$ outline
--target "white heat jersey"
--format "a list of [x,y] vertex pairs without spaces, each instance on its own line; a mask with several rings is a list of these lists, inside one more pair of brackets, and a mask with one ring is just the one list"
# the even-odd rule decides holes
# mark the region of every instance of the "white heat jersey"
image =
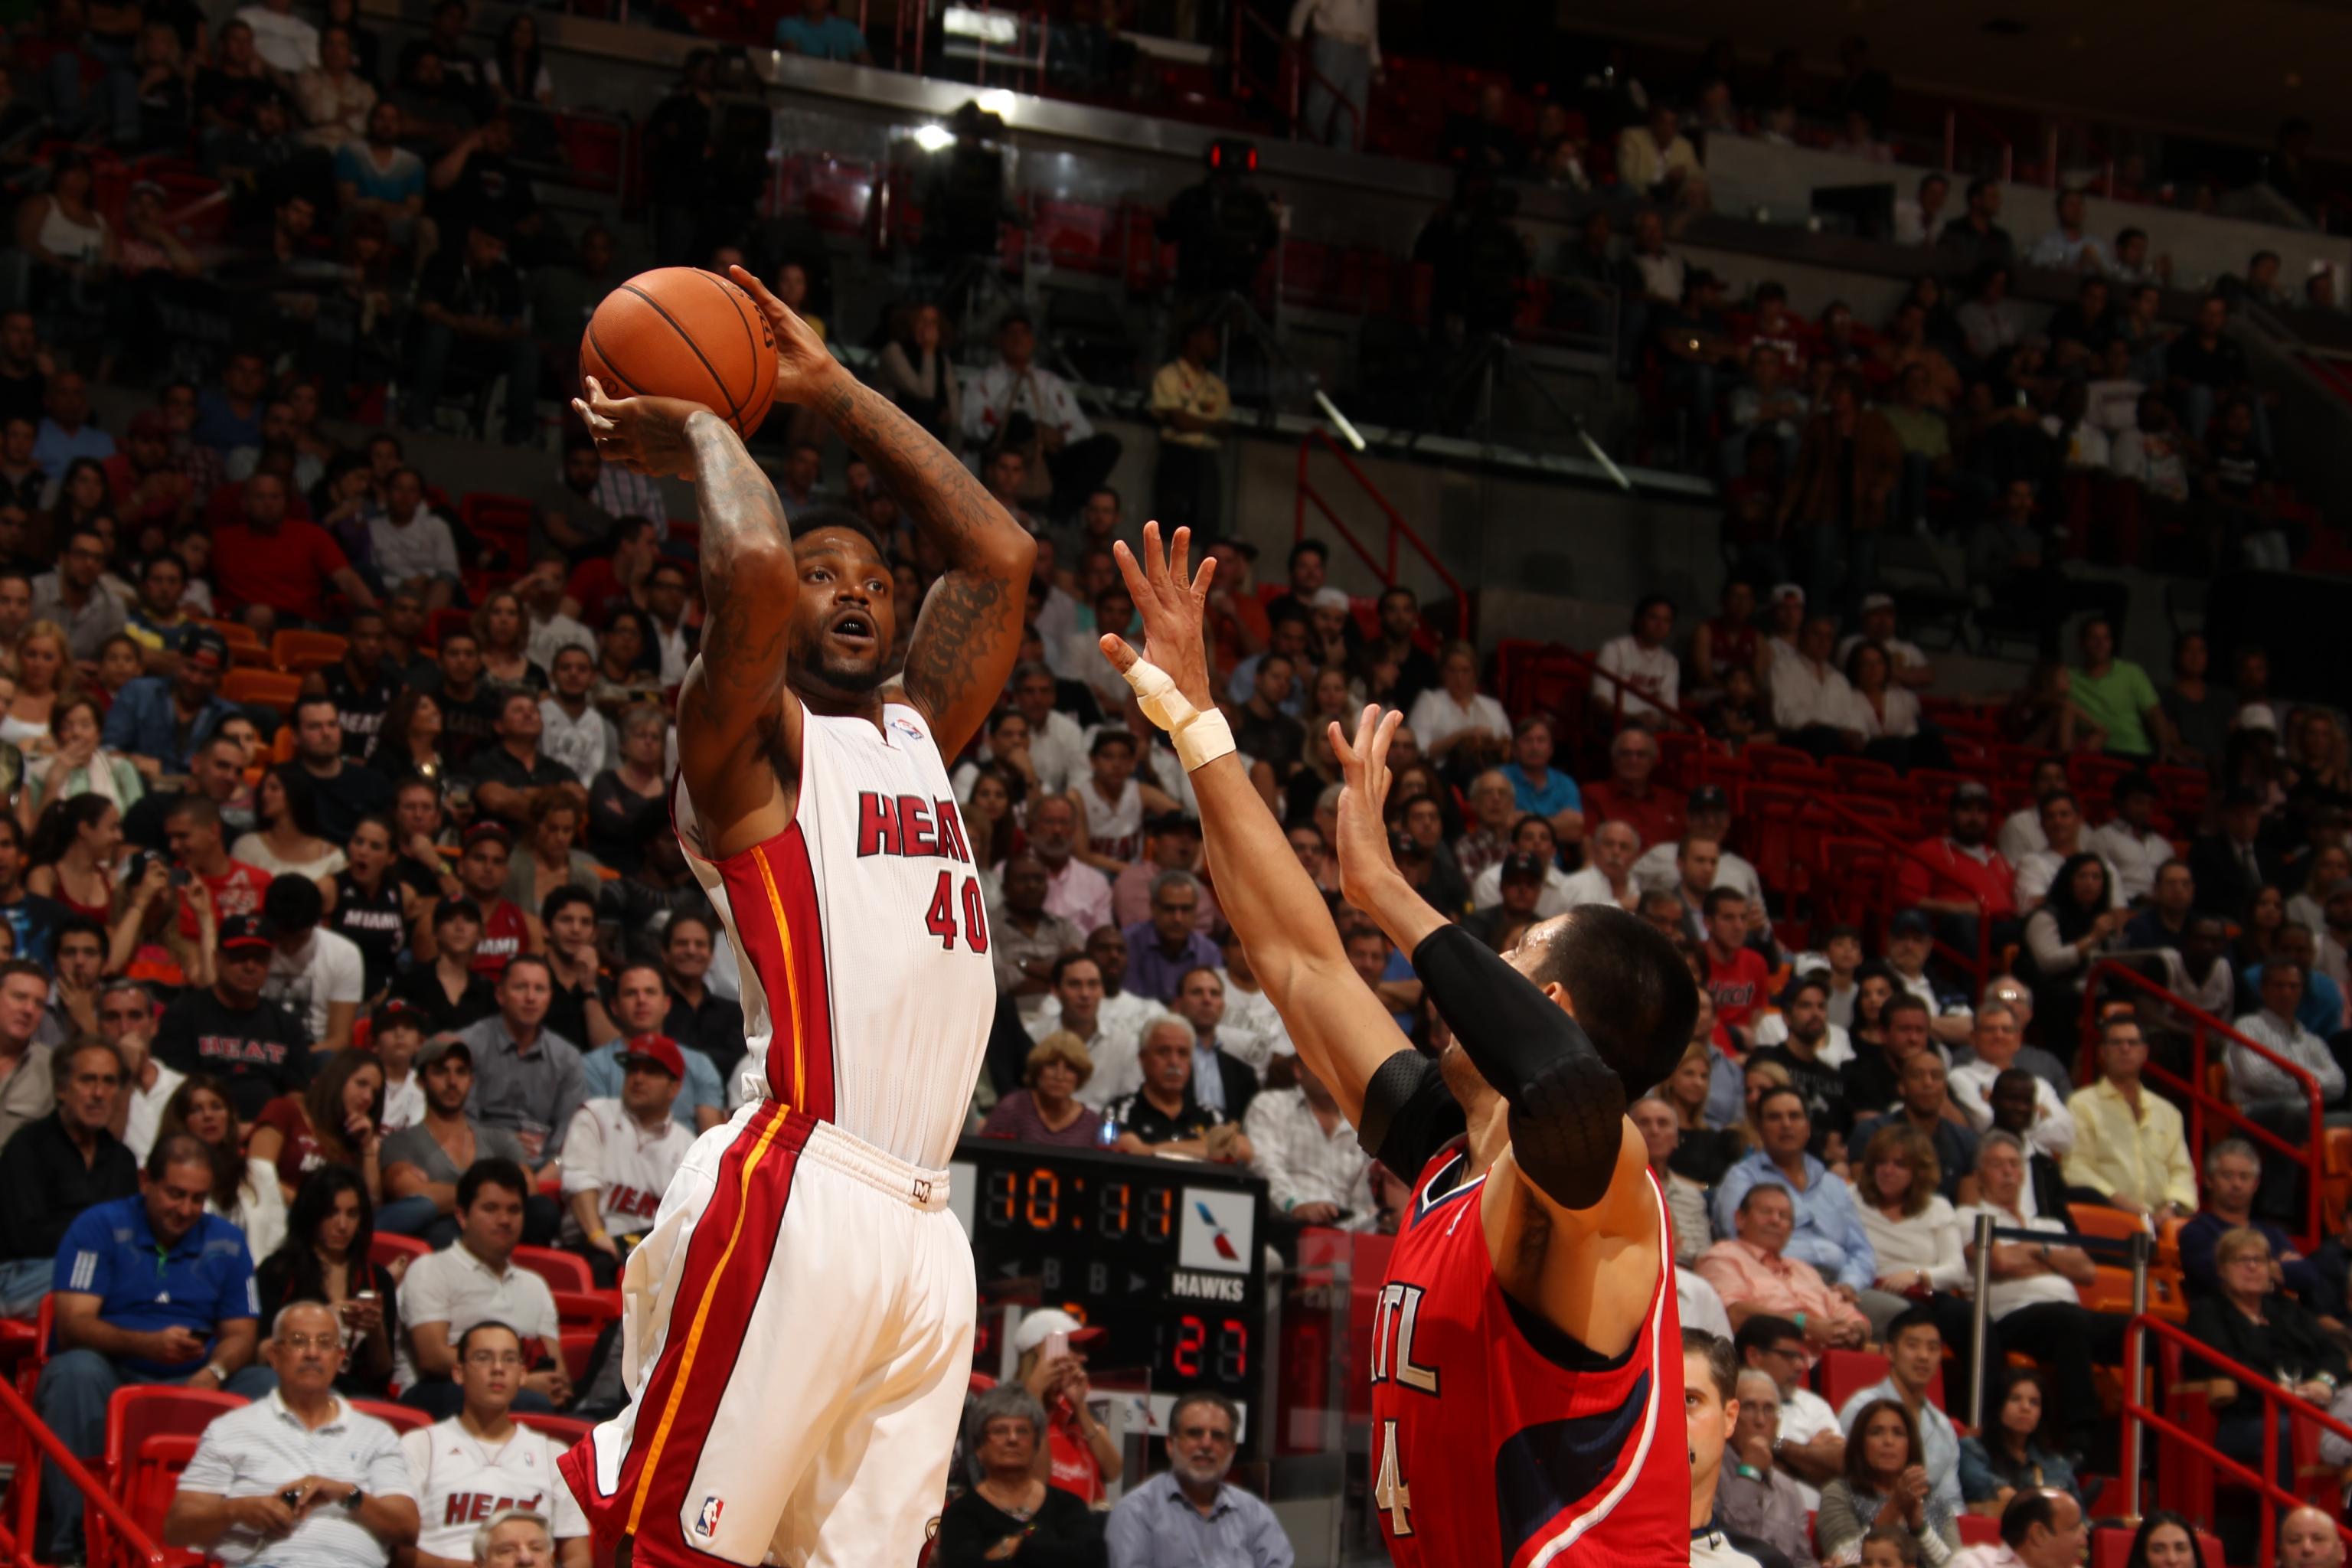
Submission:
[[1077,785],[1076,792],[1087,816],[1085,827],[1092,852],[1123,861],[1134,860],[1141,854],[1143,814],[1139,788],[1132,778],[1126,782],[1117,803],[1105,802],[1090,778]]
[[420,1552],[464,1562],[473,1559],[472,1539],[478,1526],[503,1509],[526,1509],[548,1518],[558,1541],[586,1537],[591,1532],[584,1510],[556,1471],[557,1444],[545,1433],[518,1424],[504,1444],[489,1445],[467,1431],[457,1417],[404,1433],[400,1441],[418,1497],[420,1532],[416,1546]]
[[[627,1112],[617,1097],[588,1100],[574,1114],[567,1132],[562,1162],[562,1189],[566,1199],[579,1192],[596,1191],[601,1221],[607,1233],[619,1237],[639,1236],[651,1229],[664,1193],[692,1146],[698,1134],[665,1113],[658,1129],[649,1131]],[[562,1223],[562,1242],[569,1247],[583,1239],[579,1222],[567,1202]]]
[[765,1059],[769,1095],[919,1168],[944,1169],[965,1121],[997,1003],[984,896],[943,763],[924,719],[909,706],[887,705],[882,722],[803,713],[799,796],[793,824],[779,836],[715,862],[698,853],[696,816],[682,781],[674,802],[677,826],[696,876],[726,922],[740,959],[747,1048]]

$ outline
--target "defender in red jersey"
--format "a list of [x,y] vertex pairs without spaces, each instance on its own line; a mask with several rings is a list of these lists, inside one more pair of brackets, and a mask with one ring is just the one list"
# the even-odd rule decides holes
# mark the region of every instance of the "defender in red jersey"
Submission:
[[1343,892],[1407,952],[1451,1038],[1434,1061],[1413,1049],[1349,963],[1324,905],[1243,769],[1212,697],[1202,626],[1213,562],[1191,577],[1185,529],[1162,559],[1156,525],[1146,525],[1144,563],[1120,545],[1117,556],[1144,619],[1150,664],[1116,636],[1101,641],[1154,721],[1171,731],[1195,787],[1218,895],[1304,1060],[1337,1094],[1366,1149],[1415,1188],[1379,1303],[1373,1356],[1372,1500],[1400,1568],[1538,1568],[1546,1563],[1676,1566],[1687,1562],[1690,1462],[1683,1434],[1683,1374],[1666,1214],[1625,1106],[1665,1078],[1680,1057],[1697,1009],[1690,972],[1663,935],[1614,907],[1588,906],[1534,927],[1506,961],[1435,912],[1395,868],[1383,824],[1387,750],[1398,719],[1367,709],[1352,743],[1333,725],[1330,739],[1345,772],[1339,826]]

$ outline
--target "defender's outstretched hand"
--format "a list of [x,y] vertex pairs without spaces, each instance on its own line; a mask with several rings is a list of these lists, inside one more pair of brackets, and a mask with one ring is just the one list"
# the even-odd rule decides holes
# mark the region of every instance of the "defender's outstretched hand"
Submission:
[[1355,906],[1371,913],[1373,906],[1372,880],[1380,876],[1399,877],[1382,813],[1391,781],[1386,756],[1403,715],[1393,710],[1384,715],[1379,704],[1368,704],[1361,713],[1352,744],[1335,721],[1328,725],[1328,739],[1344,777],[1338,810],[1338,832],[1342,894]]
[[690,481],[696,479],[696,458],[686,430],[687,421],[694,414],[709,412],[704,405],[681,399],[647,396],[613,398],[593,376],[584,379],[586,396],[572,402],[591,434],[602,459],[654,478],[676,475]]
[[1103,653],[1123,675],[1143,656],[1174,680],[1178,691],[1201,713],[1215,710],[1205,644],[1205,605],[1215,568],[1214,559],[1204,559],[1196,575],[1189,573],[1190,528],[1178,526],[1163,558],[1157,522],[1146,522],[1143,531],[1143,560],[1140,563],[1124,542],[1114,544],[1113,553],[1144,623],[1146,647],[1140,655],[1117,633],[1106,633],[1099,640]]

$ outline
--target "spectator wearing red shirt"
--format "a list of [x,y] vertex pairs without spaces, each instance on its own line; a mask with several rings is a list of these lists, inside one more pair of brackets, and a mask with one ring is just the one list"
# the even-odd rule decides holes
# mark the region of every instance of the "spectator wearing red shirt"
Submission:
[[259,470],[244,485],[244,521],[221,529],[215,534],[212,570],[222,609],[237,615],[266,636],[280,623],[317,624],[328,619],[327,593],[330,587],[341,592],[358,607],[376,608],[375,598],[326,530],[288,515],[288,488],[283,478]]
[[1673,793],[1654,784],[1651,779],[1660,755],[1655,739],[1641,729],[1625,729],[1611,744],[1612,777],[1582,786],[1584,817],[1588,826],[1612,820],[1629,823],[1645,845],[1678,839],[1684,830],[1684,806]]
[[[215,923],[244,915],[257,916],[272,874],[253,865],[232,858],[226,851],[219,808],[210,798],[192,794],[182,796],[164,816],[163,827],[171,859],[202,884],[209,897]],[[198,913],[182,889],[177,928],[184,938],[194,942],[199,935]]]
[[1771,972],[1764,957],[1748,945],[1748,900],[1737,889],[1715,888],[1705,898],[1706,988],[1714,1002],[1717,1023],[1735,1036],[1744,1054],[1751,1042],[1754,1019],[1769,1002]]
[[1899,865],[1896,902],[1937,914],[1974,920],[1980,911],[1997,921],[2015,919],[2014,869],[1989,839],[1992,796],[1985,784],[1969,780],[1955,787],[1951,796],[1948,834],[1916,843]]

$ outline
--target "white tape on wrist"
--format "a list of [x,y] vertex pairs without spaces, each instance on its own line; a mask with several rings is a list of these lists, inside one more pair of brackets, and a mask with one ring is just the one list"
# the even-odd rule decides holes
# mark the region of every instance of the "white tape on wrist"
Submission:
[[1146,717],[1170,734],[1187,774],[1236,750],[1230,726],[1223,713],[1213,708],[1204,712],[1195,708],[1183,695],[1165,670],[1140,658],[1123,673]]

